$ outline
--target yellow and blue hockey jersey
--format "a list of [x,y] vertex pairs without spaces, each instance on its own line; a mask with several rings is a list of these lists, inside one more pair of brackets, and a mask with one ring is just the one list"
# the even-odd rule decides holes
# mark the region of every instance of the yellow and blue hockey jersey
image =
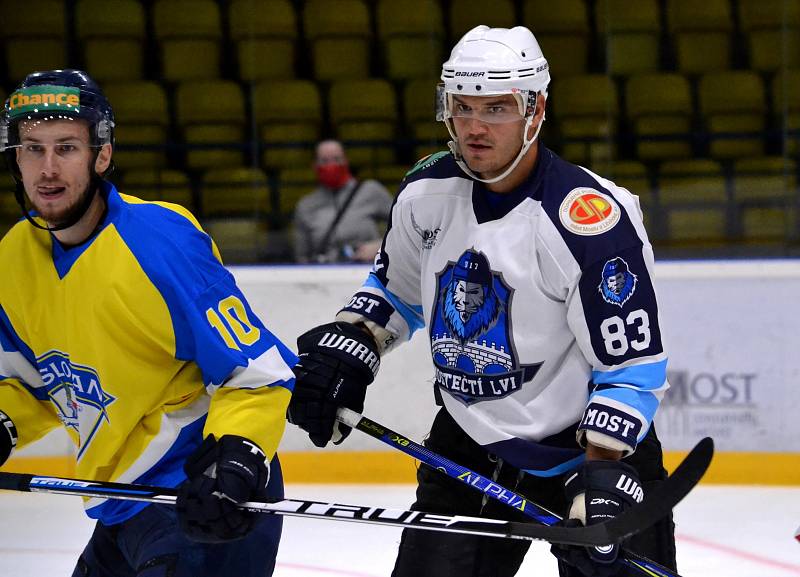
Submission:
[[[83,244],[65,249],[48,231],[36,229],[23,219],[0,241],[0,264],[4,272],[0,292],[0,407],[16,424],[21,448],[62,424],[77,446],[77,476],[83,478],[174,487],[186,479],[181,465],[207,434],[236,434],[253,440],[271,457],[276,450],[285,425],[285,413],[294,383],[292,369],[297,357],[264,327],[249,306],[230,273],[222,265],[214,243],[188,211],[174,204],[145,202],[119,193],[108,183],[102,183],[108,211],[95,233]],[[124,521],[146,506],[141,503],[93,499],[86,502],[87,514],[108,524]]]

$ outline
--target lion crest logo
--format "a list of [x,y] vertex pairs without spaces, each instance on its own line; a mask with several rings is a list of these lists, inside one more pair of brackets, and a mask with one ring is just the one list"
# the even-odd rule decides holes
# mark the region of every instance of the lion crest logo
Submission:
[[601,276],[601,282],[598,288],[604,300],[609,303],[622,307],[630,298],[636,290],[637,276],[631,272],[626,261],[621,258],[617,257],[606,262],[603,268]]
[[436,374],[436,385],[465,404],[506,396],[512,393],[534,377],[541,363],[533,365],[519,365],[511,334],[509,312],[514,291],[504,281],[501,274],[492,271],[489,261],[483,253],[471,249],[464,252],[456,262],[450,262],[437,276],[437,291],[430,331],[431,345]]

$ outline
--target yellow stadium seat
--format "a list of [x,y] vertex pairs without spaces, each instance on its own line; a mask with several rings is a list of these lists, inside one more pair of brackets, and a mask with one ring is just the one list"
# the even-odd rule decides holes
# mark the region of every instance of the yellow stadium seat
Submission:
[[235,46],[239,68],[239,76],[242,80],[250,82],[267,79],[294,78],[295,56],[295,43],[297,36],[297,16],[290,0],[234,0],[230,3],[228,11],[231,39]]
[[199,79],[214,78],[219,76],[220,62],[220,49],[219,42],[222,35],[219,8],[215,0],[157,0],[153,7],[153,24],[156,37],[159,43],[163,79],[172,82]]
[[734,163],[733,195],[741,220],[742,234],[748,241],[773,240],[783,240],[796,222],[793,206],[798,195],[797,180],[797,162],[791,159],[780,157],[741,158]]
[[240,167],[236,168],[222,168],[209,170],[202,176],[201,197],[201,206],[203,215],[208,218],[236,216],[254,218],[262,218],[271,213],[271,197],[266,175],[261,169],[250,167]]
[[487,10],[486,0],[452,0],[450,4],[449,17],[450,15],[449,36],[451,44],[455,44],[461,36],[478,25],[486,25],[490,27],[511,28],[516,25],[515,7],[510,0],[493,0],[491,8]]
[[330,81],[346,78],[366,78],[369,74],[369,51],[371,32],[369,10],[364,0],[337,0],[334,4],[327,0],[308,0],[303,10],[305,36],[310,44],[314,78],[321,81]]
[[617,160],[593,164],[592,169],[600,176],[609,179],[617,185],[625,188],[639,197],[642,203],[652,203],[653,199],[653,193],[652,186],[646,165],[640,161],[630,160]]
[[317,176],[313,169],[309,167],[303,168],[289,168],[281,170],[278,175],[278,184],[279,212],[286,218],[290,217],[298,201],[304,196],[308,194],[318,186]]
[[689,82],[684,76],[672,73],[650,73],[630,77],[626,85],[626,111],[636,138],[637,157],[644,160],[676,158],[689,158],[692,154],[690,136],[692,121],[692,105]]
[[800,69],[779,72],[772,81],[772,109],[776,119],[776,124],[782,128],[787,137],[784,143],[784,151],[788,156],[797,157],[800,153]]
[[242,162],[243,127],[245,120],[244,100],[239,86],[231,81],[210,81],[192,81],[181,83],[176,90],[176,108],[178,125],[181,127],[185,142],[189,149],[186,155],[186,165],[191,168],[211,168],[240,166]]
[[66,45],[64,39],[48,38],[13,38],[6,41],[5,51],[7,76],[16,84],[33,71],[60,69],[67,68]]
[[613,75],[628,75],[659,70],[659,36],[660,32],[658,4],[656,0],[638,0],[634,2],[627,0],[599,0],[595,9],[598,35],[604,41],[606,57],[606,71]]
[[711,139],[710,154],[714,159],[739,158],[749,156],[760,156],[764,154],[765,104],[764,88],[762,80],[756,73],[748,71],[731,71],[727,72],[708,73],[701,78],[699,84],[699,106],[705,127]]
[[658,186],[659,211],[666,219],[668,240],[676,242],[698,242],[721,241],[726,237],[727,227],[726,211],[727,201],[726,183],[719,162],[706,159],[690,159],[692,160],[666,161],[661,164]]
[[419,158],[437,151],[445,149],[449,136],[444,123],[435,120],[436,96],[436,86],[439,81],[439,78],[421,78],[409,81],[404,88],[403,95],[403,104],[405,119],[414,142],[414,157]]
[[207,234],[212,238],[219,250],[224,264],[251,263],[262,261],[264,255],[269,236],[268,224],[262,219],[250,218],[221,218],[219,219],[202,219],[202,225]]
[[583,164],[594,164],[607,159],[615,157],[615,137],[619,108],[616,88],[610,77],[603,75],[582,75],[569,77],[553,82],[552,97],[547,100],[552,101],[563,142],[562,156],[572,161]]
[[3,39],[22,37],[35,38],[65,38],[67,31],[65,8],[65,3],[60,0],[26,0],[22,3],[18,0],[0,0],[0,31]]
[[253,114],[264,148],[262,159],[264,167],[278,169],[296,166],[309,167],[313,161],[313,152],[315,144],[320,138],[320,128],[322,121],[322,111],[321,100],[318,88],[313,82],[306,80],[263,81],[255,86],[252,94]]
[[741,29],[747,40],[750,58],[750,68],[760,72],[773,72],[780,69],[800,67],[800,3],[796,0],[739,0],[739,16]]
[[188,209],[193,211],[192,188],[188,176],[183,172],[172,169],[163,169],[143,168],[139,169],[126,171],[123,175],[120,187],[120,192],[138,197],[144,200],[154,200],[168,202],[181,205]]
[[527,0],[522,4],[523,24],[532,30],[548,62],[553,78],[560,78],[570,75],[581,75],[586,73],[587,69],[589,35],[590,31],[587,8],[585,0],[561,0],[554,2],[547,0]]
[[115,164],[124,170],[131,168],[161,167],[166,164],[165,148],[169,123],[166,96],[162,87],[158,83],[147,81],[132,82],[110,82],[103,86],[106,95],[113,104],[115,113],[115,136],[117,149],[114,153]]
[[731,65],[731,34],[733,25],[729,0],[667,0],[667,18],[669,30],[672,37],[679,71],[685,74],[698,74],[729,69]]
[[387,78],[395,80],[405,80],[417,77],[428,77],[439,72],[443,60],[443,39],[444,31],[439,3],[434,0],[408,0],[400,3],[395,0],[379,0],[376,13],[378,35],[382,46]]
[[378,181],[386,187],[391,194],[396,194],[403,179],[410,168],[408,165],[385,165],[383,166],[372,167],[359,171],[357,176],[360,180],[373,179]]
[[655,195],[647,168],[642,162],[631,160],[619,160],[602,164],[593,168],[600,176],[610,179],[617,185],[625,188],[638,197],[644,223],[647,231],[651,238],[655,237],[654,221],[657,217],[656,210]]
[[330,117],[339,139],[343,141],[351,164],[355,167],[371,165],[393,164],[395,160],[394,143],[396,135],[397,108],[394,90],[388,81],[381,79],[343,80],[332,83],[329,98]]
[[76,33],[83,46],[84,66],[97,81],[140,79],[143,74],[143,46],[146,35],[144,9],[140,2],[133,0],[80,0],[75,8]]

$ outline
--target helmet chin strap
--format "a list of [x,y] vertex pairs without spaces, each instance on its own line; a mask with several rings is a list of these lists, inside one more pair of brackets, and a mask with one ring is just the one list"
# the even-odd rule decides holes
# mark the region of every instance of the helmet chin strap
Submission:
[[491,184],[499,181],[505,178],[514,170],[538,136],[544,120],[544,114],[540,121],[533,136],[529,140],[527,137],[528,131],[532,123],[535,116],[535,110],[526,120],[522,135],[523,144],[513,162],[499,175],[490,179],[485,179],[480,177],[468,167],[467,163],[463,159],[458,146],[458,139],[455,134],[455,131],[451,128],[450,121],[445,122],[447,129],[453,139],[448,142],[448,146],[458,166],[468,175],[474,179],[487,184]]

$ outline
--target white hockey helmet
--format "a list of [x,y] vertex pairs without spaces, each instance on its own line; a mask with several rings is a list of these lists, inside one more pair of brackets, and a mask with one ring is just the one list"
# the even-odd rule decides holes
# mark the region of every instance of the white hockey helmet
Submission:
[[[536,113],[537,96],[540,92],[546,97],[550,78],[548,64],[535,37],[528,28],[520,26],[512,28],[491,28],[481,24],[465,34],[454,47],[449,58],[443,65],[437,100],[437,120],[444,121],[452,139],[449,146],[461,168],[473,178],[489,183],[496,182],[504,178],[513,170],[535,140],[541,127],[541,122],[532,138],[527,138],[528,129]],[[526,120],[521,137],[522,145],[516,160],[500,175],[491,179],[483,179],[474,174],[462,160],[458,147],[458,141],[452,122],[454,115],[453,96],[460,94],[474,96],[488,96],[513,93],[518,104],[520,119]]]

